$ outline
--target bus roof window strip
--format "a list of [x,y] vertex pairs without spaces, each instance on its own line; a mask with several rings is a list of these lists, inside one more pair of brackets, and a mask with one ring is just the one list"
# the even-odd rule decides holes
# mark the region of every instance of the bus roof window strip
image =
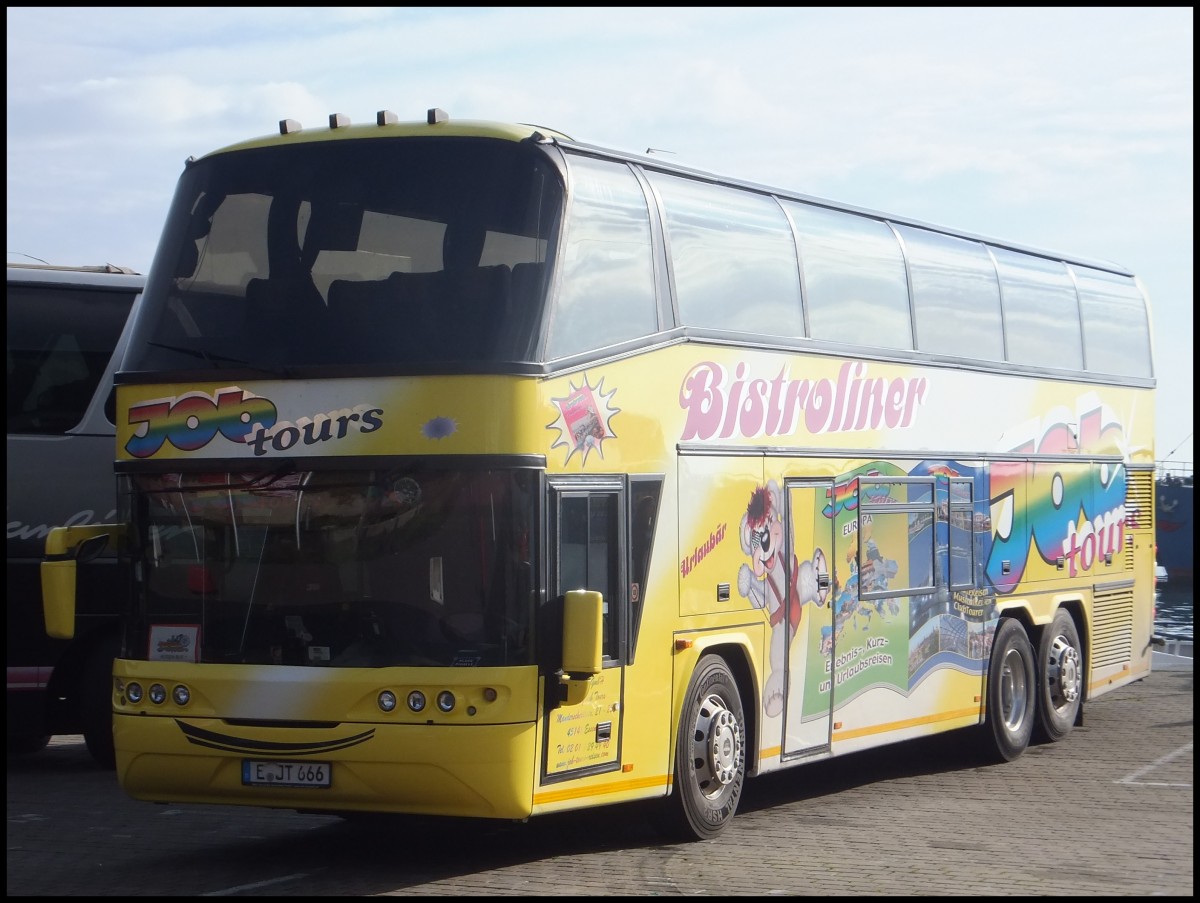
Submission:
[[[648,176],[662,202],[678,307],[684,325],[790,337],[804,335],[795,242],[790,223],[774,197],[725,186],[651,172]],[[729,304],[731,298],[741,299],[739,304]]]
[[912,328],[906,268],[898,237],[885,222],[860,215],[785,199],[782,203],[796,227],[810,337],[815,339],[906,350],[912,349]]
[[996,262],[1001,286],[1007,358],[1011,363],[1068,369],[1083,369],[1082,333],[1078,296],[1074,282],[1064,262],[1020,253],[992,244],[988,249]]
[[1083,330],[1086,370],[1127,376],[1152,377],[1153,373],[1146,302],[1135,279],[1083,266],[1071,265],[1078,286]]
[[985,360],[1004,360],[1003,326],[1000,309],[1000,291],[994,263],[985,246],[979,242],[896,224],[908,263],[918,350],[936,353],[964,355]]

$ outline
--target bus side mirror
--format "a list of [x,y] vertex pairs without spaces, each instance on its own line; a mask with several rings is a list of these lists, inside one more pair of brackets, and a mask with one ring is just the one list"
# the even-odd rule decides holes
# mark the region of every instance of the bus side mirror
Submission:
[[51,528],[46,540],[45,556],[40,566],[45,630],[48,636],[58,639],[73,639],[75,624],[77,564],[81,561],[85,563],[98,557],[111,541],[118,544],[125,534],[122,525],[97,524],[80,526]]
[[563,648],[562,677],[563,701],[570,705],[578,704],[586,697],[591,680],[602,671],[603,597],[600,592],[585,590],[572,590],[564,595],[563,622]]

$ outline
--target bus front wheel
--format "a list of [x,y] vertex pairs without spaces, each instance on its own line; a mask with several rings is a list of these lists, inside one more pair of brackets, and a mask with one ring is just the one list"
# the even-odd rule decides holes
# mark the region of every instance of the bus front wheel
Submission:
[[1028,746],[1033,732],[1037,702],[1033,648],[1022,625],[1013,618],[1001,618],[996,629],[988,672],[985,722],[981,727],[981,751],[986,759],[998,762],[1011,761],[1019,757]]
[[91,651],[84,666],[79,696],[83,734],[88,751],[97,763],[107,769],[115,769],[115,755],[112,724],[113,720],[113,661],[118,651],[117,640],[113,638],[103,640]]
[[742,794],[745,777],[746,733],[742,702],[735,679],[724,660],[713,654],[701,659],[691,679],[680,717],[676,755],[674,792],[668,800],[668,833],[681,839],[706,840],[717,836],[733,818]]
[[1041,741],[1052,742],[1060,740],[1070,732],[1077,719],[1082,702],[1083,672],[1083,658],[1080,638],[1073,618],[1065,610],[1059,609],[1051,624],[1042,629],[1037,658],[1037,719],[1034,735]]

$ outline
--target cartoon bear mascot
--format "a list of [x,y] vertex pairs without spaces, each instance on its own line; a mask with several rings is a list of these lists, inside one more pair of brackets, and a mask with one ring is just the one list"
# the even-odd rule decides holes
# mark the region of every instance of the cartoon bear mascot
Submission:
[[750,563],[739,567],[738,590],[756,608],[767,609],[771,626],[768,676],[764,692],[764,709],[768,716],[778,716],[782,711],[784,695],[784,664],[788,649],[799,625],[806,601],[824,605],[829,590],[819,588],[818,575],[828,572],[823,550],[815,550],[812,561],[799,562],[793,553],[791,557],[791,578],[790,582],[783,544],[784,529],[779,485],[774,480],[754,490],[740,525],[741,550],[750,558]]

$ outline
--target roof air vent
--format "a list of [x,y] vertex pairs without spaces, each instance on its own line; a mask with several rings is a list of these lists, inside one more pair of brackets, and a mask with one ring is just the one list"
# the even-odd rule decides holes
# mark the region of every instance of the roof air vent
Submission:
[[281,135],[285,135],[301,131],[302,126],[298,121],[291,119],[284,119],[279,121],[279,130]]
[[350,118],[345,114],[336,113],[329,116],[329,125],[330,129],[335,129],[349,126],[351,123]]
[[447,122],[449,117],[447,112],[439,108],[430,108],[427,113],[427,123],[431,125]]
[[389,110],[379,110],[376,119],[378,125],[382,126],[383,125],[398,123],[398,118],[397,114]]

